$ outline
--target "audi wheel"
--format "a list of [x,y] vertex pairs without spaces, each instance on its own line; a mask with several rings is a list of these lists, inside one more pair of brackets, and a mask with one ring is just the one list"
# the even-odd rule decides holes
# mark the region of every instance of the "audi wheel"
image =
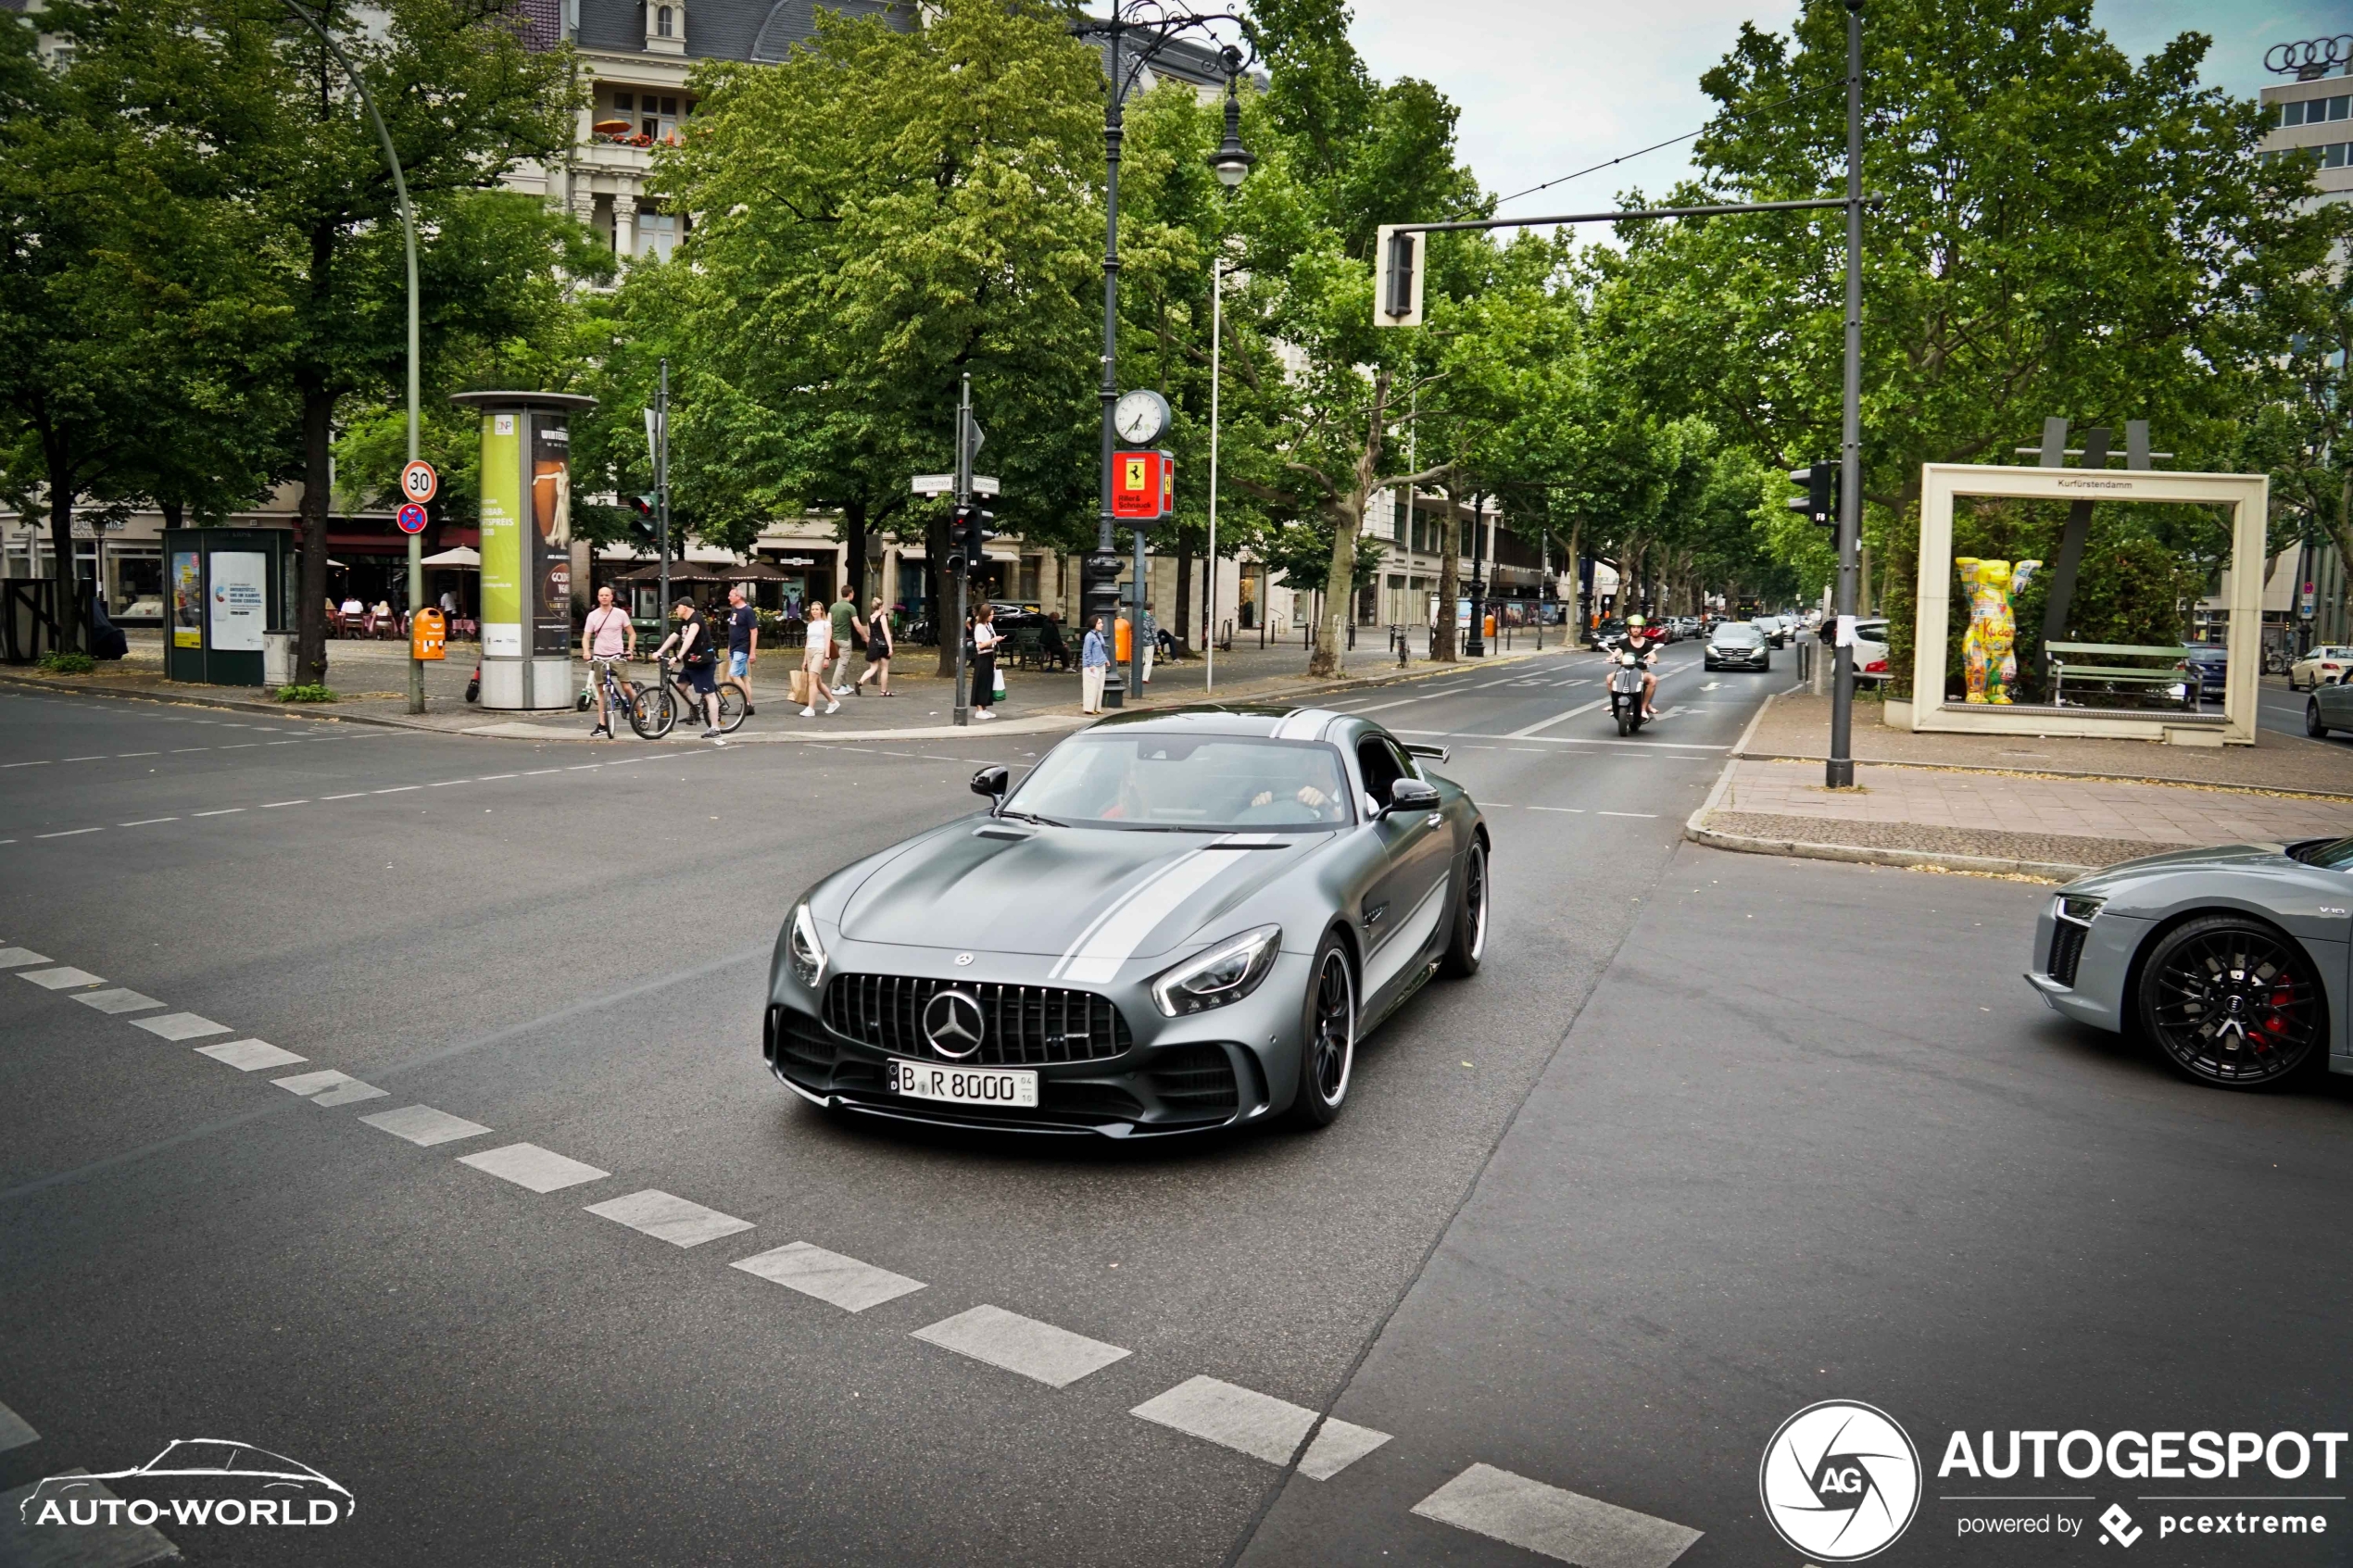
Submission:
[[2324,998],[2317,972],[2298,944],[2271,926],[2239,915],[2211,915],[2192,920],[2165,935],[2143,965],[2138,1001],[2142,1024],[2175,1069],[2199,1083],[2220,1087],[2256,1088],[2276,1085],[2309,1061],[2324,1034]]

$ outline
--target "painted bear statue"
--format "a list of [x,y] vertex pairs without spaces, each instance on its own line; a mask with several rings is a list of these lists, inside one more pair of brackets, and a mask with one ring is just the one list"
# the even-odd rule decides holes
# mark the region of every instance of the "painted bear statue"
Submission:
[[1955,565],[1970,601],[1969,623],[1964,636],[1966,701],[1970,704],[2011,704],[2010,689],[2017,678],[2013,596],[2022,591],[2043,562],[2032,559],[2010,561],[1956,557]]

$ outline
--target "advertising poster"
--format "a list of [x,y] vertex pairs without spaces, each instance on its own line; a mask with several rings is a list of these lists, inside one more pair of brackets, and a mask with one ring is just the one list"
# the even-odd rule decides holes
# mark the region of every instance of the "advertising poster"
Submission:
[[532,417],[532,495],[533,536],[528,545],[535,558],[531,573],[535,655],[566,655],[571,640],[570,511],[567,418],[561,413],[537,410]]
[[486,656],[522,657],[525,572],[536,561],[525,561],[518,412],[484,413],[481,446],[480,571],[482,652]]
[[176,551],[172,553],[170,583],[172,644],[175,647],[195,649],[202,647],[202,616],[203,596],[200,557],[196,551]]
[[209,646],[214,652],[262,652],[267,618],[267,557],[259,552],[213,552],[210,559]]

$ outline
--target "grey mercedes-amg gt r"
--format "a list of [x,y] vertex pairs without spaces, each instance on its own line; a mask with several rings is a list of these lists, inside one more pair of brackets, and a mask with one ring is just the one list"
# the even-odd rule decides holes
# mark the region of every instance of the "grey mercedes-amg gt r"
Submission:
[[1464,789],[1426,768],[1443,749],[1405,746],[1371,721],[1317,709],[1202,707],[1114,717],[1068,737],[1012,786],[1004,767],[983,768],[972,784],[992,805],[844,867],[812,888],[791,909],[774,947],[763,1035],[768,1068],[798,1095],[829,1109],[952,1125],[1123,1137],[1231,1126],[1282,1113],[1307,1128],[1330,1123],[1348,1095],[1358,1041],[1435,973],[1467,976],[1479,967],[1489,920],[1488,830]]
[[2353,1073],[2353,1036],[2348,1036],[2348,938],[2353,936],[2353,838],[2183,850],[2112,865],[2062,886],[2039,917],[2027,981],[2057,1012],[2114,1032],[2139,1031],[2183,1074],[2209,1085],[2240,1088],[2276,1086],[2323,1055],[2331,1071]]

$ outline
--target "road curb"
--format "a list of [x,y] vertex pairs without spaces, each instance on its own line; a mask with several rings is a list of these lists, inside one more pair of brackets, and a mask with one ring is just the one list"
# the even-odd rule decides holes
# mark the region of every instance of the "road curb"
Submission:
[[340,722],[448,734],[461,733],[374,716],[345,713],[321,712],[305,705],[251,702],[197,695],[165,695],[144,691],[116,691],[98,686],[74,685],[43,679],[0,674],[0,685],[21,690],[93,696],[120,701],[191,706],[322,722]]

